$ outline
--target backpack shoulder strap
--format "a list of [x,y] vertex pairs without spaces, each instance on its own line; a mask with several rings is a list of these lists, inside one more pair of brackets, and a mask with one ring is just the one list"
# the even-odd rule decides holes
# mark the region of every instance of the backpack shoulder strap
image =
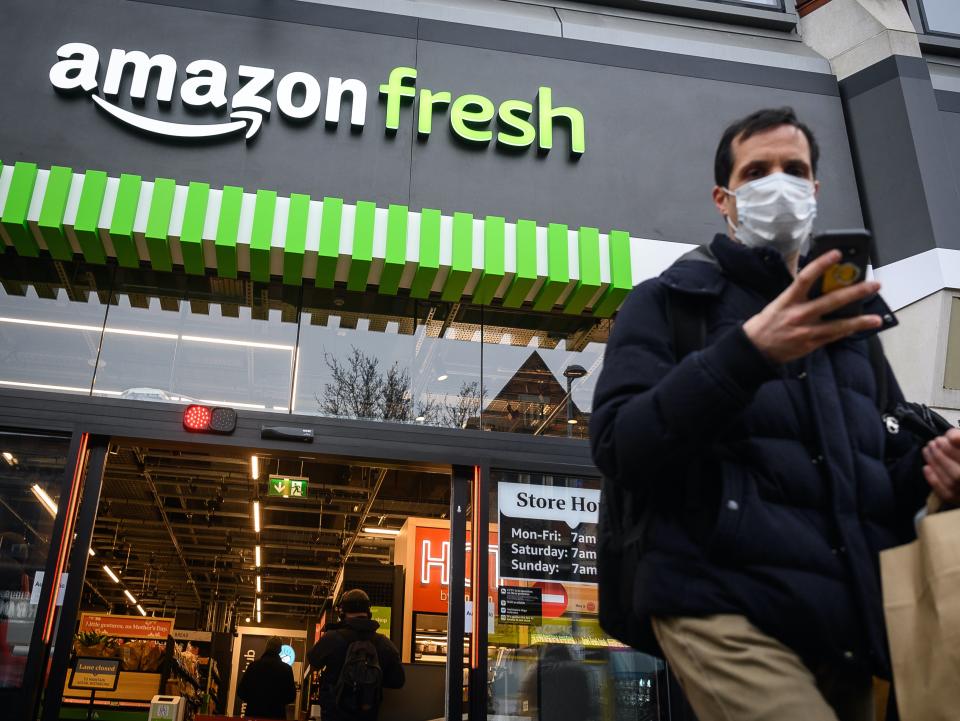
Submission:
[[707,328],[705,312],[702,299],[691,294],[682,292],[668,287],[667,304],[667,312],[671,333],[671,340],[677,363],[692,352],[704,348],[706,344]]
[[887,365],[882,345],[878,335],[874,334],[867,338],[868,353],[876,385],[876,399],[877,407],[881,414],[888,412],[890,403]]

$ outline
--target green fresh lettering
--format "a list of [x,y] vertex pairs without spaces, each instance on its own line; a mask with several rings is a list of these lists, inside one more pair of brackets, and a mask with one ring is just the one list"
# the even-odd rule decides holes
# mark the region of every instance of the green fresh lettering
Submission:
[[550,150],[553,144],[552,133],[554,119],[563,118],[569,122],[570,128],[570,151],[572,155],[582,155],[585,150],[585,139],[584,118],[580,111],[572,107],[552,108],[552,90],[548,87],[540,87],[538,93],[539,146],[541,150]]
[[533,111],[533,104],[520,100],[506,100],[499,106],[498,118],[501,125],[514,131],[510,133],[501,130],[497,136],[497,142],[502,145],[510,147],[521,148],[529,147],[536,139],[536,131],[532,123],[527,122]]
[[424,136],[430,135],[432,128],[432,122],[434,106],[446,107],[451,101],[451,93],[445,90],[437,93],[425,88],[420,91],[419,99],[418,122],[418,134]]
[[[391,70],[387,81],[379,86],[380,95],[386,100],[385,126],[388,133],[395,133],[400,127],[402,109],[407,102],[417,98],[416,122],[418,135],[424,139],[432,134],[435,113],[449,107],[449,122],[452,132],[465,141],[476,144],[487,144],[496,137],[496,142],[503,147],[522,149],[537,143],[542,151],[550,151],[553,146],[553,133],[555,125],[562,124],[569,133],[571,155],[578,156],[585,152],[585,121],[581,111],[569,106],[553,107],[552,88],[543,86],[538,89],[536,105],[537,119],[533,121],[534,103],[518,99],[506,99],[498,107],[488,98],[478,94],[467,94],[454,98],[451,92],[416,87],[418,72],[414,67],[399,66]],[[495,117],[497,121],[496,131],[490,126]]]
[[493,119],[495,111],[493,103],[486,97],[474,94],[468,94],[459,97],[452,103],[450,120],[453,131],[462,138],[470,142],[483,143],[489,142],[494,134],[488,129],[480,129],[473,126],[485,126]]
[[404,80],[416,80],[417,70],[413,68],[400,66],[391,70],[387,83],[379,85],[380,94],[386,96],[386,128],[391,131],[396,131],[399,127],[401,106],[404,98],[414,98],[416,91],[412,85],[405,85]]

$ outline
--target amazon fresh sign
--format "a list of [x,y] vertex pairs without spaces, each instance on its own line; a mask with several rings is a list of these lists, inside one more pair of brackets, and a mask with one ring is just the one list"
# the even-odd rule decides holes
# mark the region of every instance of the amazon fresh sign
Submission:
[[304,477],[295,477],[275,475],[270,475],[268,496],[293,497],[307,497],[308,478]]
[[[111,49],[101,84],[99,50],[86,43],[66,43],[57,50],[58,61],[50,69],[49,80],[58,91],[87,93],[100,110],[119,122],[155,136],[200,141],[228,136],[255,138],[274,109],[290,124],[302,123],[321,114],[328,125],[338,126],[347,107],[351,127],[361,129],[367,124],[369,87],[357,78],[328,77],[324,84],[309,72],[293,71],[278,78],[275,69],[241,64],[233,77],[224,64],[210,59],[196,59],[184,66],[185,78],[180,82],[178,61],[168,54],[149,55],[139,50]],[[396,66],[378,89],[384,103],[382,120],[386,134],[395,134],[404,123],[414,123],[419,137],[427,140],[438,124],[448,124],[452,133],[468,144],[486,145],[492,142],[505,148],[524,149],[535,145],[541,152],[552,150],[555,125],[566,127],[570,154],[577,157],[585,152],[585,125],[583,113],[574,107],[555,107],[551,87],[538,87],[534,103],[512,98],[497,105],[481,94],[454,95],[451,91],[416,88],[417,69]],[[124,108],[117,104],[125,77],[130,78],[129,97],[141,107],[148,97],[148,86],[155,88],[154,97],[161,106],[170,107],[175,97],[198,117],[197,122],[174,122]]]

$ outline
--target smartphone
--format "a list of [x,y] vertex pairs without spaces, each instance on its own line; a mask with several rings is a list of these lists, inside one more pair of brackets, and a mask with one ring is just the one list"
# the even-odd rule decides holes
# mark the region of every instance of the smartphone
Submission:
[[[814,237],[808,257],[808,262],[832,250],[839,250],[843,257],[835,264],[829,267],[816,282],[810,292],[811,299],[851,286],[866,279],[867,270],[872,240],[870,232],[864,229],[826,231]],[[857,301],[824,316],[826,320],[852,317],[862,314],[862,301]]]

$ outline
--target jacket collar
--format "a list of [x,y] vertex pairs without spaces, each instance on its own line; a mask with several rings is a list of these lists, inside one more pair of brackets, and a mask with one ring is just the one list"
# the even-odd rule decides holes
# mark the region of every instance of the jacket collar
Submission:
[[708,246],[700,246],[682,256],[659,277],[662,283],[675,290],[698,295],[720,295],[727,281],[756,290],[766,297],[773,298],[789,285],[791,277],[779,253],[769,248],[751,248],[735,242],[723,234],[717,234]]
[[[771,300],[778,295],[792,282],[792,278],[779,253],[771,248],[751,248],[736,242],[723,234],[717,234],[709,245],[698,246],[682,256],[659,276],[659,281],[673,290],[693,295],[717,297],[721,294],[728,281],[750,288]],[[895,314],[878,294],[864,301],[864,312],[882,316],[883,324],[877,331],[869,331],[856,337],[865,337],[898,325]],[[806,259],[801,259],[802,266]]]

